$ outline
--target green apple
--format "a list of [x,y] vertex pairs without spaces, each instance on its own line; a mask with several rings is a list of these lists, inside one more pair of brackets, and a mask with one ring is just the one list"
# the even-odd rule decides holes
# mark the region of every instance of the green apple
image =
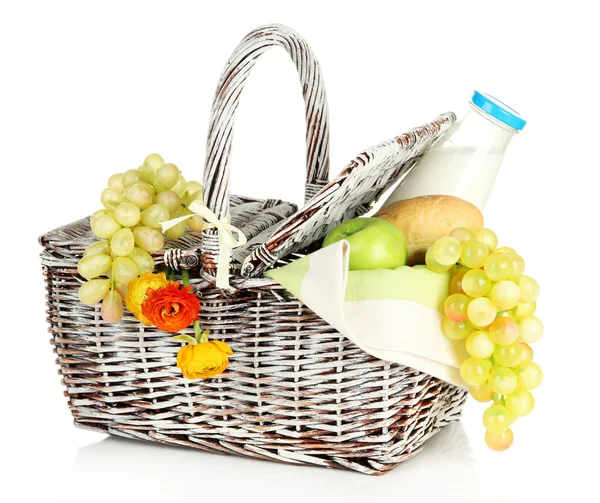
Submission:
[[350,270],[394,269],[406,264],[407,256],[407,247],[404,235],[395,225],[386,220],[378,218],[356,218],[343,223],[331,230],[325,238],[323,246],[327,246],[344,239],[350,244],[350,253],[349,266]]

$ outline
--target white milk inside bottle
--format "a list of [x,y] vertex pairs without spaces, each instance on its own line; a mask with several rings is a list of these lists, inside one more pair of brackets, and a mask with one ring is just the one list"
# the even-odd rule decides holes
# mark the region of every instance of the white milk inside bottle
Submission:
[[495,180],[507,147],[511,140],[524,126],[526,122],[517,112],[498,100],[486,94],[475,91],[466,115],[452,126],[447,132],[404,178],[385,202],[385,206],[397,201],[424,195],[452,195],[468,201],[483,210]]

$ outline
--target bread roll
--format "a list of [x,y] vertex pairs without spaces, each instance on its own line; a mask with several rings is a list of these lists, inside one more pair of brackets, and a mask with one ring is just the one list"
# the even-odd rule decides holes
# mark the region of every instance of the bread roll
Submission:
[[483,227],[483,216],[478,208],[469,202],[453,196],[437,195],[431,195],[398,201],[379,210],[375,217],[382,218],[394,223],[405,235],[408,247],[408,257],[407,264],[411,265],[415,264],[424,263],[426,250],[439,238],[448,235],[454,228],[463,227],[476,231]]

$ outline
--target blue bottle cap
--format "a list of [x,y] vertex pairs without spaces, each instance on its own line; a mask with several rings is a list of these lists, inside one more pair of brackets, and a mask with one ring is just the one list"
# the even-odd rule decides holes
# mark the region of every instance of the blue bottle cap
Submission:
[[471,100],[473,104],[494,118],[512,128],[521,131],[527,122],[516,111],[497,99],[485,93],[482,93],[475,91]]

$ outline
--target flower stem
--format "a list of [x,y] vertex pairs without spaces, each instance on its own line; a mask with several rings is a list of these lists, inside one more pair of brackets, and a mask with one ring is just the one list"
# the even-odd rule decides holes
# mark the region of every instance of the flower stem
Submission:
[[[201,342],[201,335],[202,337],[199,320],[195,320],[193,323],[194,330],[197,342]],[[182,279],[184,286],[189,286],[190,282],[189,271],[183,268],[182,273]]]

